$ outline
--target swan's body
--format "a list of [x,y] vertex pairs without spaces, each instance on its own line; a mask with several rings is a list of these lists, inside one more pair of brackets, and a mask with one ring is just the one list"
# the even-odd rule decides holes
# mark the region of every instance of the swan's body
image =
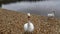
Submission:
[[52,11],[52,13],[48,13],[48,17],[55,17],[55,11]]
[[25,24],[24,25],[24,30],[30,32],[32,32],[34,29],[34,25],[30,22]]

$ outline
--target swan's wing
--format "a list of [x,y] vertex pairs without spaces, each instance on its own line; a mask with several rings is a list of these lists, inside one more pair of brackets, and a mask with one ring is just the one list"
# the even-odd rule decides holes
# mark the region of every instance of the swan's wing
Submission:
[[29,23],[24,24],[24,30],[27,31],[28,27],[27,29],[27,25]]

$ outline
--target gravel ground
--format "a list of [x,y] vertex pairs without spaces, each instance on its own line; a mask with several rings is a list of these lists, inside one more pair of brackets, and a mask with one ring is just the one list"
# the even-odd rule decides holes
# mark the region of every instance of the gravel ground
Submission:
[[31,33],[29,33],[25,32],[23,27],[26,22],[27,24],[28,19],[27,18],[27,14],[25,13],[17,12],[9,10],[4,9],[0,9],[0,34],[27,34],[25,33],[30,34],[60,34],[60,20],[55,18],[56,19],[48,19],[48,21],[46,16],[34,15],[33,13],[31,16],[31,21],[34,25],[35,28],[33,32]]

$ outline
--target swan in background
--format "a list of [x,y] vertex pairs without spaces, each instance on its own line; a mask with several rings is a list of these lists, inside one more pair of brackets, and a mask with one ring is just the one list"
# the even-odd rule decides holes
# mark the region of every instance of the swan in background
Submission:
[[53,13],[48,13],[47,17],[48,15],[48,18],[54,18],[55,16],[55,11],[51,12]]
[[30,13],[28,13],[28,23],[24,24],[24,28],[25,32],[30,32],[34,31],[34,26],[32,22],[30,20]]

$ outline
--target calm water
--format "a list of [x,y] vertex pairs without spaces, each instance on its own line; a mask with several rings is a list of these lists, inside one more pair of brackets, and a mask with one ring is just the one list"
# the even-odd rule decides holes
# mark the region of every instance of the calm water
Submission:
[[19,2],[7,4],[3,5],[5,4],[2,4],[2,8],[8,9],[9,10],[13,10],[23,12],[27,12],[25,13],[29,12],[35,14],[47,16],[47,14],[53,11],[55,11],[55,13],[56,17],[60,18],[60,1],[41,1],[43,2],[40,1],[38,2]]

